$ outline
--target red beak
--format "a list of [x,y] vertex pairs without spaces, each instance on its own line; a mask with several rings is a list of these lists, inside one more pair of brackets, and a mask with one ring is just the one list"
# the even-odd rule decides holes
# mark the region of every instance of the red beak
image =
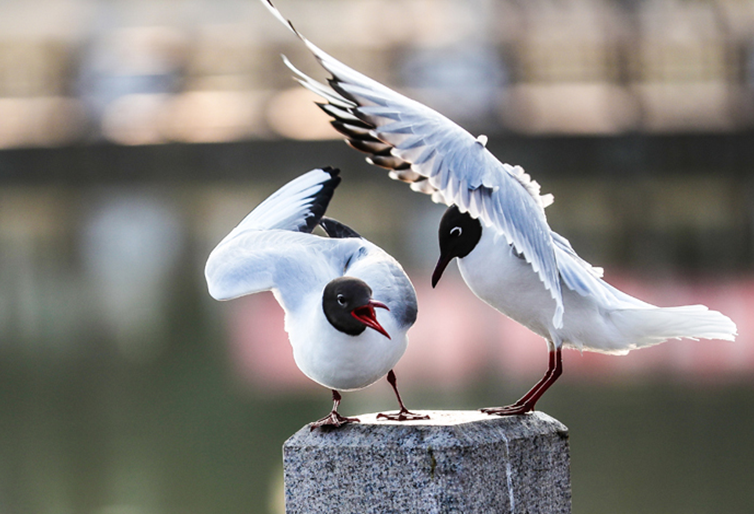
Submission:
[[383,308],[389,311],[389,308],[381,302],[370,300],[366,305],[356,308],[351,312],[352,316],[365,325],[377,331],[385,336],[390,340],[391,338],[384,328],[380,325],[376,319],[375,311],[375,307]]

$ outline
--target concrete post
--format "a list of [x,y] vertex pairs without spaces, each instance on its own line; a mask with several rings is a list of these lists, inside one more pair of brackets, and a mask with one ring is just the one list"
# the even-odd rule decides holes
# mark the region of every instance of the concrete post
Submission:
[[283,445],[286,514],[343,513],[537,513],[558,514],[571,512],[568,431],[563,424],[541,412],[521,416],[505,417],[490,416],[476,411],[422,411],[432,416],[430,421],[395,422],[376,420],[375,414],[360,415],[361,423],[348,425],[332,430],[302,428]]

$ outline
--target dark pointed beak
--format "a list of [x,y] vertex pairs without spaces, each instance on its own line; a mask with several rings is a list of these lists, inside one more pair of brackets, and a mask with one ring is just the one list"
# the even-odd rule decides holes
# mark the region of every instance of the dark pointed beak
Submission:
[[351,312],[352,316],[368,327],[372,328],[382,334],[389,339],[391,339],[390,335],[387,332],[379,323],[376,319],[375,308],[383,308],[389,311],[389,308],[384,303],[374,300],[370,300],[366,305],[356,308]]
[[432,277],[432,287],[434,288],[439,281],[444,271],[453,258],[452,256],[441,255],[434,270]]

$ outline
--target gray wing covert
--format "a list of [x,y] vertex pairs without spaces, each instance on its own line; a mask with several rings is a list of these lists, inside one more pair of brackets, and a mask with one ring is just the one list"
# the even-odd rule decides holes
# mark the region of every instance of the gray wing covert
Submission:
[[333,118],[333,126],[344,135],[351,146],[370,155],[369,162],[390,169],[392,178],[409,182],[414,190],[431,195],[435,201],[458,206],[460,210],[482,220],[486,226],[500,232],[530,264],[557,303],[553,319],[557,328],[562,325],[563,308],[560,281],[554,247],[544,209],[552,200],[551,195],[540,195],[540,186],[519,167],[501,163],[485,148],[486,137],[475,138],[468,132],[437,112],[392,90],[347,66],[317,47],[297,31],[269,1],[265,0],[268,9],[303,41],[320,63],[332,76],[327,85],[318,82],[297,69],[288,60],[284,59],[303,86],[324,98],[323,110]]
[[205,274],[211,296],[218,300],[228,300],[263,291],[274,290],[287,310],[295,310],[305,295],[311,292],[321,292],[327,282],[341,275],[350,255],[360,247],[356,240],[335,240],[298,232],[272,230],[268,231],[248,231],[233,239],[226,245],[219,246],[210,254],[205,270]]

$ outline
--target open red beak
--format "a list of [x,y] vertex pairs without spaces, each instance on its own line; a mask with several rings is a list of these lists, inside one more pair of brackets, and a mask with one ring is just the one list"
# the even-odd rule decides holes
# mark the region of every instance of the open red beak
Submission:
[[381,302],[370,300],[366,305],[356,308],[351,312],[352,316],[365,325],[377,331],[385,336],[389,339],[391,338],[384,328],[380,325],[376,319],[375,310],[376,307],[383,308],[389,311],[389,308]]

